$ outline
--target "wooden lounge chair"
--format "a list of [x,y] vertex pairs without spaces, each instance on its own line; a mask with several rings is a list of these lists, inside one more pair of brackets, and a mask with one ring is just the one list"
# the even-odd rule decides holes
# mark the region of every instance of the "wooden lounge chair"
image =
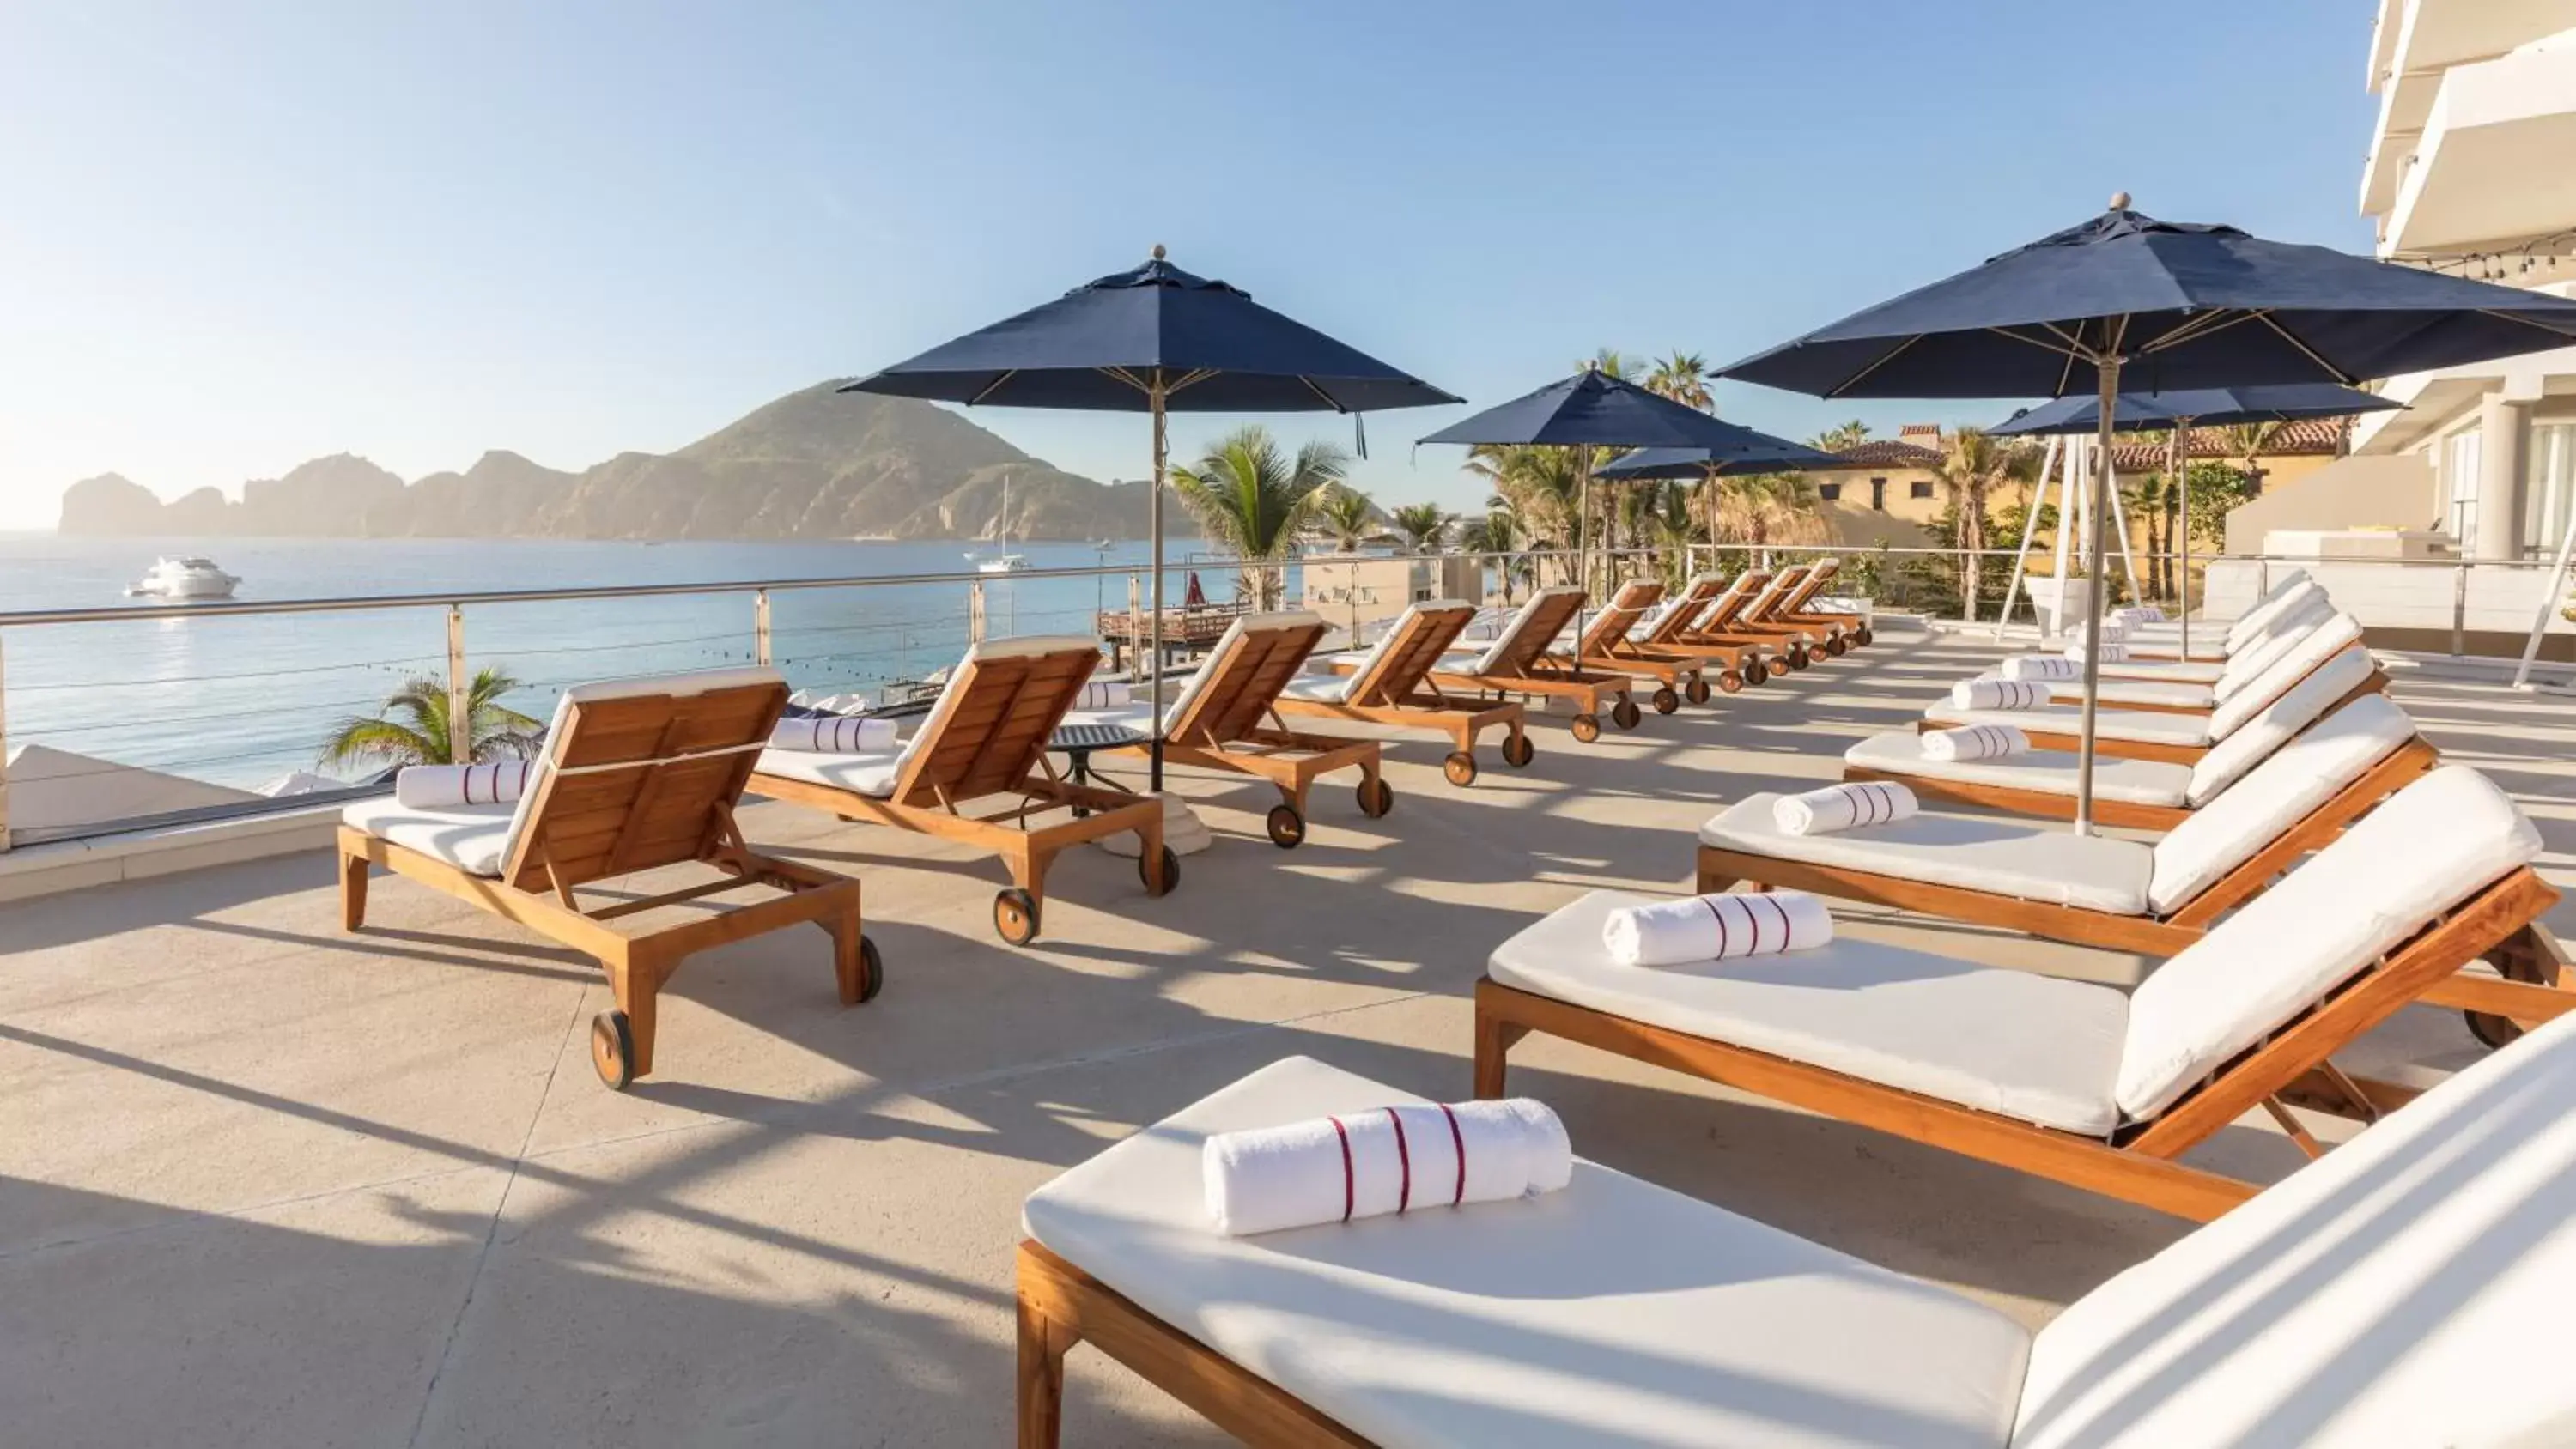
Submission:
[[[2359,640],[2359,627],[2345,615],[2302,637],[2292,649],[2231,694],[2207,716],[2106,708],[2096,715],[2097,754],[2186,764],[2195,763],[2276,701],[2312,678],[2336,684],[2337,702],[2384,690],[2388,680]],[[2007,726],[2021,730],[2037,749],[2074,751],[2080,738],[2080,707],[2054,703],[2031,709],[1962,710],[1944,701],[1925,708],[1918,730],[1927,731],[1977,724]]]
[[1838,578],[1841,560],[1830,556],[1817,561],[1797,591],[1787,597],[1773,613],[1774,621],[1831,630],[1827,643],[1828,652],[1837,655],[1875,640],[1868,615],[1857,611],[1827,608],[1824,591]]
[[[1585,666],[1652,679],[1657,686],[1651,702],[1658,713],[1673,714],[1684,698],[1695,704],[1707,702],[1712,691],[1705,677],[1710,662],[1703,657],[1655,650],[1631,635],[1662,596],[1664,584],[1653,580],[1632,580],[1622,585],[1614,600],[1587,624],[1577,652]],[[1568,663],[1563,655],[1550,655],[1552,659]],[[1688,606],[1687,598],[1675,607]]]
[[[1139,871],[1149,895],[1160,897],[1179,882],[1178,858],[1163,845],[1162,801],[1061,779],[1047,756],[1049,741],[1100,660],[1098,643],[1081,635],[984,641],[970,648],[918,730],[899,750],[855,754],[768,750],[759,759],[749,787],[759,794],[824,809],[850,821],[882,824],[991,849],[1003,860],[1012,881],[993,901],[994,929],[1010,945],[1027,945],[1040,931],[1048,866],[1073,845],[1132,831],[1141,841]],[[982,814],[967,814],[967,807],[990,800],[1000,803]],[[1029,817],[1060,810],[1065,816],[1034,825]]]
[[[2249,639],[2206,679],[2142,678],[2110,674],[2107,665],[2097,683],[2098,697],[2103,704],[2123,710],[2208,716],[2237,691],[2259,680],[2272,663],[2296,650],[2317,630],[2332,627],[2348,640],[2359,640],[2359,627],[2319,600],[2314,608],[2295,611]],[[2055,704],[2078,704],[2085,689],[2080,677],[2039,680]],[[2001,665],[1980,678],[2002,678],[2007,666]]]
[[1785,643],[1773,636],[1730,635],[1727,626],[1769,586],[1774,575],[1763,569],[1747,569],[1721,588],[1722,577],[1714,572],[1694,576],[1681,603],[1658,619],[1640,642],[1649,650],[1696,659],[1721,667],[1717,688],[1728,693],[1761,684],[1772,676],[1788,672]]
[[[831,934],[840,1001],[854,1006],[875,996],[884,974],[876,946],[862,934],[859,882],[751,851],[734,821],[734,806],[789,697],[785,683],[772,669],[737,669],[589,684],[566,691],[518,802],[415,809],[388,795],[347,806],[336,837],[344,930],[363,928],[370,867],[382,867],[510,920],[600,961],[617,1004],[592,1020],[590,1053],[602,1082],[618,1090],[653,1070],[658,991],[690,954],[796,924],[815,923]],[[716,870],[718,879],[651,895],[586,904],[576,892],[612,878],[694,862]],[[781,894],[720,908],[714,897],[757,885]]]
[[2437,1085],[2404,1110],[2073,1302],[2035,1333],[1988,1304],[1578,1158],[1570,1186],[1539,1201],[1475,1205],[1248,1238],[1218,1237],[1200,1215],[1201,1144],[1215,1134],[1424,1103],[1413,1094],[1301,1057],[1273,1063],[1067,1171],[1028,1198],[1018,1259],[1019,1449],[1057,1449],[1068,1351],[1087,1342],[1244,1442],[1258,1446],[1879,1445],[1977,1449],[2191,1449],[2212,1445],[2374,1449],[2392,1445],[2557,1443],[2576,1406],[2556,1325],[2576,1289],[2576,1147],[2557,1115],[2576,1090],[2576,1023],[2562,1023]]
[[1370,650],[1335,662],[1332,674],[1309,673],[1289,682],[1273,705],[1280,714],[1439,730],[1451,740],[1454,749],[1444,760],[1444,778],[1461,787],[1471,784],[1479,773],[1474,748],[1482,731],[1500,725],[1507,732],[1500,751],[1507,764],[1523,768],[1534,758],[1535,748],[1525,733],[1524,706],[1517,701],[1478,701],[1448,696],[1430,677],[1433,666],[1474,616],[1474,606],[1454,599],[1414,603],[1390,625]]
[[[1275,710],[1281,691],[1301,674],[1309,654],[1327,631],[1323,619],[1312,613],[1301,611],[1237,617],[1162,715],[1166,762],[1258,777],[1276,787],[1283,800],[1267,812],[1266,833],[1281,848],[1293,848],[1305,839],[1309,791],[1317,776],[1347,768],[1359,769],[1358,802],[1363,815],[1378,819],[1392,810],[1393,791],[1380,774],[1382,745],[1379,741],[1302,733],[1288,729]],[[1152,706],[1140,700],[1120,710],[1080,710],[1068,716],[1068,723],[1116,724],[1149,733],[1156,723]],[[1150,745],[1105,753],[1146,757]]]
[[[2344,692],[2337,677],[2313,675],[2258,713],[2191,765],[2105,756],[2096,759],[2093,806],[2097,823],[2164,832],[2181,824],[2286,745],[2328,720],[2383,733],[2392,745],[2429,770],[2435,755],[2404,711],[2379,692],[2337,702]],[[2079,759],[2069,750],[2040,750],[1976,761],[1941,761],[1923,755],[1924,733],[1894,730],[1862,740],[1845,751],[1845,781],[1885,780],[1904,784],[1918,797],[2043,818],[2073,819]]]
[[[1764,658],[1764,673],[1771,675],[1802,670],[1810,666],[1815,636],[1810,631],[1756,622],[1771,612],[1781,598],[1798,586],[1805,576],[1804,568],[1795,566],[1775,573],[1754,569],[1744,575],[1745,590],[1714,607],[1682,637],[1685,643],[1756,651]],[[1748,684],[1759,683],[1748,659],[1739,663]]]
[[1799,602],[1813,599],[1822,586],[1819,564],[1793,565],[1780,571],[1769,588],[1750,602],[1731,627],[1734,633],[1776,638],[1788,646],[1785,655],[1792,669],[1802,669],[1818,655],[1840,655],[1850,647],[1840,624],[1811,622],[1798,618],[1791,610]]
[[1445,695],[1475,699],[1563,699],[1579,710],[1568,722],[1574,739],[1588,744],[1601,737],[1600,717],[1606,713],[1623,730],[1635,728],[1643,713],[1632,697],[1634,681],[1629,674],[1596,671],[1549,652],[1552,642],[1571,625],[1587,599],[1584,589],[1569,586],[1538,590],[1506,623],[1496,639],[1469,657],[1452,648],[1428,673],[1427,682]]
[[[2531,870],[2540,836],[2505,796],[2475,771],[2451,766],[2408,786],[2280,882],[2186,944],[2133,992],[1852,939],[1782,956],[1673,968],[1619,967],[1601,945],[1606,913],[1638,898],[1598,891],[1517,935],[1496,952],[1477,990],[1477,1094],[1501,1095],[1508,1047],[1527,1031],[1539,1030],[2188,1218],[2212,1218],[2253,1194],[2253,1185],[2175,1159],[2255,1107],[2269,1109],[2305,1150],[2316,1148],[2285,1102],[2369,1119],[2407,1100],[2407,1088],[2351,1079],[2330,1057],[2408,1004],[2432,999],[2466,967],[2532,927],[2558,895]],[[2548,986],[2535,1020],[2559,1015],[2576,993]]]

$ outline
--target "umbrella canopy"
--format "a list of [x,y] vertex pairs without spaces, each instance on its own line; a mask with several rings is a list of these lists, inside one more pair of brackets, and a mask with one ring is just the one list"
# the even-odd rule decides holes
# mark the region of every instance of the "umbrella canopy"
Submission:
[[[2146,392],[2323,381],[2341,384],[2564,346],[2576,339],[2576,301],[2357,258],[2325,248],[2263,241],[2231,226],[2162,222],[2131,210],[2124,192],[2099,216],[1719,370],[1717,374],[1827,397],[2059,397],[2092,391],[2099,404],[2086,559],[2088,577],[2101,578],[2103,500],[2123,378]],[[2099,599],[2086,618],[2075,829],[2090,833],[2101,640]]]
[[849,384],[842,389],[970,404],[1081,410],[1149,411],[1149,392],[1160,383],[1166,410],[1216,412],[1362,411],[1457,403],[1463,400],[1257,303],[1242,289],[1185,272],[1166,261],[1159,245],[1148,263],[1078,286],[1063,296]]
[[[2403,409],[2404,403],[2331,382],[2266,386],[2194,389],[2157,393],[2123,393],[2116,399],[2114,428],[2121,431],[2159,430],[2181,426],[2226,426],[2249,423],[2281,422]],[[2096,396],[2063,397],[2020,413],[1988,431],[1998,436],[2023,436],[2098,432],[2100,405]]]
[[[1171,266],[1158,244],[1146,264],[1075,287],[1063,296],[844,386],[843,390],[979,405],[1146,412],[1152,416],[1152,488],[1149,505],[1152,551],[1150,679],[1158,694],[1162,678],[1164,591],[1162,503],[1167,469],[1166,413],[1173,410],[1207,412],[1356,412],[1464,401],[1255,302],[1244,290]],[[1161,789],[1163,754],[1158,714],[1152,748],[1151,787]]]
[[2099,392],[2097,358],[2118,358],[2126,386],[2147,391],[2324,381],[2345,384],[2576,343],[2576,301],[2354,257],[2328,248],[2264,241],[2231,226],[2161,222],[2128,209],[2122,196],[2107,213],[1724,368],[1717,375],[1828,397],[2053,397]]

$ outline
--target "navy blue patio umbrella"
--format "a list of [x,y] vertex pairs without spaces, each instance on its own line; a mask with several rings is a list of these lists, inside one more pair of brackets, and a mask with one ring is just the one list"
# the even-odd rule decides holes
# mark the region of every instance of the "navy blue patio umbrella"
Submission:
[[[1593,470],[1589,448],[1684,450],[1698,457],[1793,459],[1800,454],[1827,461],[1830,455],[1719,419],[1590,367],[1581,372],[1475,415],[1418,440],[1425,444],[1577,447],[1579,485],[1576,551],[1589,573],[1588,517]],[[1695,463],[1689,476],[1705,470],[1705,463]],[[1616,461],[1597,476],[1611,477]],[[1577,618],[1578,651],[1583,627]]]
[[[2187,437],[2194,427],[2286,422],[2403,409],[2404,405],[2379,395],[2333,383],[2297,383],[2264,386],[2190,389],[2161,393],[2123,393],[2116,399],[2114,428],[2119,431],[2169,430],[2167,474],[2178,488],[2183,525],[2179,533],[2178,578],[2181,646],[2187,658],[2190,644],[2190,526],[2188,473],[2183,464]],[[2097,397],[2063,397],[2017,414],[1989,431],[1998,436],[2030,436],[2099,433],[2101,404]]]
[[[2576,339],[2576,301],[2349,256],[2327,248],[2264,241],[2232,226],[2163,222],[2133,211],[2124,192],[2099,216],[1718,370],[1718,375],[1826,397],[2056,397],[2092,392],[2100,402],[2086,570],[2101,577],[2103,500],[2119,393],[2325,381],[2339,384],[2565,346]],[[2076,830],[2090,833],[2100,631],[2099,599],[2087,619]]]
[[[1150,678],[1159,698],[1163,662],[1164,524],[1168,412],[1360,412],[1462,402],[1453,395],[1265,307],[1239,288],[1175,268],[1158,244],[1146,264],[1078,286],[1065,295],[844,386],[843,390],[988,406],[1147,412],[1152,416],[1152,658]],[[1151,786],[1162,789],[1163,743],[1158,711],[1152,746]]]

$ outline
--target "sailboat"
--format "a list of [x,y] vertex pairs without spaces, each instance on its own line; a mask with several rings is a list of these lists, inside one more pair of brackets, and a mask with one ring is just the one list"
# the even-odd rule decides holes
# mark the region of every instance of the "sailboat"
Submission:
[[[972,554],[967,555],[975,560],[976,572],[983,574],[1005,574],[1027,571],[1032,567],[1025,555],[1015,553],[1005,553],[992,557],[978,557]],[[995,532],[997,540],[1004,543],[1009,542],[1009,483],[1007,473],[1004,478],[1000,513],[997,519]]]

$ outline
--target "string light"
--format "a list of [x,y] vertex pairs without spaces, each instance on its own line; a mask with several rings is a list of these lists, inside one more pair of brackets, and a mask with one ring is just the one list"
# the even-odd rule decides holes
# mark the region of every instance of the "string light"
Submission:
[[2531,273],[2536,260],[2544,272],[2555,274],[2561,252],[2576,251],[2576,227],[2534,237],[2513,248],[2488,251],[2429,253],[2388,259],[2395,262],[2437,272],[2448,272],[2481,280],[2502,281],[2511,276],[2525,276]]

